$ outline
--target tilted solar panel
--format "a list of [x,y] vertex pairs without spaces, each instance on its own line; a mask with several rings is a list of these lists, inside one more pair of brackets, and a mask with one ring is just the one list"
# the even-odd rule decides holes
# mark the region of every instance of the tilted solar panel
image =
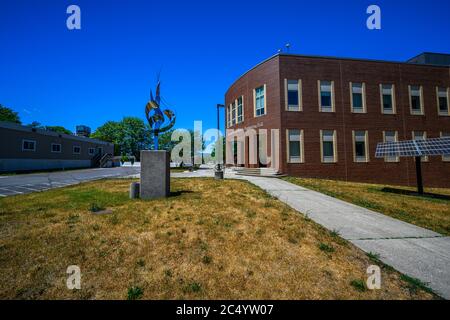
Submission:
[[423,140],[415,140],[395,142],[391,142],[379,143],[377,146],[375,157],[379,158],[386,157],[405,157],[428,156],[450,155],[450,137],[446,137],[444,138],[435,138]]

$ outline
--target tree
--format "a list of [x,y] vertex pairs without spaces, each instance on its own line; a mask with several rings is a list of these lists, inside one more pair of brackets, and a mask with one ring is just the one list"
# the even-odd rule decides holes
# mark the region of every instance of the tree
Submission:
[[[161,150],[165,150],[171,152],[176,143],[171,140],[172,134],[174,131],[174,129],[167,131],[159,135],[158,138],[159,147]],[[151,145],[153,148],[153,141],[151,138]]]
[[36,129],[45,129],[45,127],[40,123],[36,121],[34,121],[26,126]]
[[144,149],[148,143],[147,139],[148,137],[147,128],[144,123],[142,119],[135,117],[125,117],[122,121],[122,126],[123,134],[121,144],[121,152],[128,154],[134,155],[136,159],[140,159],[140,150]]
[[69,130],[61,126],[46,126],[45,129],[49,131],[53,131],[54,132],[67,134],[72,135],[72,132]]
[[122,126],[121,122],[109,121],[97,128],[95,132],[90,136],[93,138],[108,142],[114,143],[115,147],[114,148],[114,152],[116,156],[121,154],[120,146],[123,139],[123,133]]
[[9,108],[6,107],[0,104],[0,121],[4,121],[9,122],[21,124],[21,122],[18,113]]
[[114,143],[115,147],[114,151],[115,155],[132,155],[136,157],[136,159],[140,159],[140,150],[146,149],[150,146],[149,138],[150,140],[148,126],[145,125],[142,119],[134,117],[125,117],[120,122],[110,121],[101,126],[93,133],[90,137],[109,142]]

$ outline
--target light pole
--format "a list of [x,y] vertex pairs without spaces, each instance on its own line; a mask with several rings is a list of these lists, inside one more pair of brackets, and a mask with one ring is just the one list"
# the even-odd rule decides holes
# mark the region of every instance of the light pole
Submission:
[[[220,157],[219,152],[220,150],[222,152],[222,156],[223,158],[223,150],[220,149],[224,148],[222,147],[219,148],[220,140],[220,108],[225,108],[225,105],[221,104],[216,104],[217,110],[217,144],[215,152],[216,152],[216,157],[215,174],[215,178],[220,180],[224,179],[224,175],[223,164],[220,164],[219,161]],[[222,145],[223,147],[223,142]]]

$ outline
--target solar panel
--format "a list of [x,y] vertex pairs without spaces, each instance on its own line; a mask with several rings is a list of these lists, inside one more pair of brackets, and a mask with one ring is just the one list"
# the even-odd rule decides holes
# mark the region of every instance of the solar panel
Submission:
[[450,155],[450,137],[446,137],[444,138],[436,138],[421,140],[415,140],[395,142],[389,142],[379,143],[377,146],[375,157],[379,158],[386,157],[405,157],[428,156]]

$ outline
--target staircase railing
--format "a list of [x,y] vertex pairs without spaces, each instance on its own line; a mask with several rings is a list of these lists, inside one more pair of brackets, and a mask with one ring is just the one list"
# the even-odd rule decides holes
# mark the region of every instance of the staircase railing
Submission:
[[107,153],[105,154],[100,158],[99,163],[99,167],[102,168],[106,166],[104,165],[106,165],[108,161],[112,160],[112,154]]

